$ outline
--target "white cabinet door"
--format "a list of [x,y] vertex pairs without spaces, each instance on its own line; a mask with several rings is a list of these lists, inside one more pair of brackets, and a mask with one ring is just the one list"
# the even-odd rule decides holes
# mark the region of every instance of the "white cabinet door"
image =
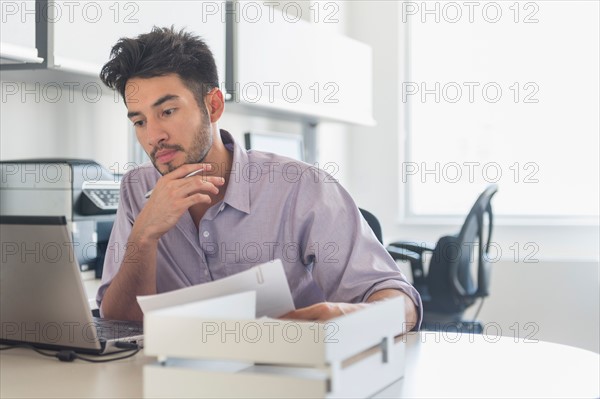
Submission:
[[133,37],[150,31],[153,26],[168,27],[172,25],[178,30],[183,28],[200,36],[207,42],[215,57],[220,79],[224,79],[225,61],[225,9],[224,2],[216,1],[109,1],[58,1],[54,2],[57,12],[54,27],[54,66],[59,69],[97,76],[103,64],[108,61],[112,46],[122,37]]
[[0,30],[0,63],[7,64],[27,62],[41,63],[44,60],[36,56],[38,55],[35,43],[35,24],[36,20],[35,5],[35,1],[8,1],[2,0],[0,3],[0,13],[1,17]]
[[265,11],[260,18],[240,17],[237,26],[235,53],[234,101],[271,111],[303,115],[313,119],[331,120],[368,125],[374,124],[372,113],[372,56],[370,46],[337,33],[325,31],[306,21],[287,17],[277,10],[269,16]]

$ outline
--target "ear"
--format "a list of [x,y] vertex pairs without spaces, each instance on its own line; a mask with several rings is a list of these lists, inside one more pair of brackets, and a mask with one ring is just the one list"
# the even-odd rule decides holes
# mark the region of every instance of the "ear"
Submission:
[[223,94],[219,88],[213,88],[207,96],[206,100],[206,104],[211,123],[217,122],[220,118],[224,110],[224,98]]

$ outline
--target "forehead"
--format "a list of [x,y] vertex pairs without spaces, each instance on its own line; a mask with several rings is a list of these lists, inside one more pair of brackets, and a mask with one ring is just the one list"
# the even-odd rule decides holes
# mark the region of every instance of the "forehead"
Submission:
[[158,99],[166,95],[175,95],[181,98],[193,97],[193,93],[187,88],[179,76],[174,74],[149,78],[141,78],[137,77],[128,79],[125,90],[125,99],[127,107],[134,106],[144,106],[152,103]]

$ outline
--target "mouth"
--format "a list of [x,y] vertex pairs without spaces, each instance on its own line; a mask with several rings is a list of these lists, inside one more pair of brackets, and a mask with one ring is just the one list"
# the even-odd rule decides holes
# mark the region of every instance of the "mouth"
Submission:
[[169,162],[173,160],[173,159],[177,154],[178,150],[171,149],[167,149],[165,150],[161,150],[156,153],[154,159],[155,157],[156,162],[164,164]]

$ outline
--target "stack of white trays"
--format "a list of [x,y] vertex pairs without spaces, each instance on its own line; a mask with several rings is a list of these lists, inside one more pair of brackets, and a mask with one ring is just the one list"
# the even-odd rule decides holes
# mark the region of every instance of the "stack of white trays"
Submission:
[[371,396],[403,376],[405,350],[402,335],[405,331],[403,298],[396,298],[372,304],[361,310],[333,319],[327,323],[303,322],[265,318],[255,319],[255,292],[246,292],[238,294],[147,312],[144,321],[145,337],[144,350],[147,355],[157,357],[158,361],[144,367],[144,397],[278,397],[311,397],[322,398]]

